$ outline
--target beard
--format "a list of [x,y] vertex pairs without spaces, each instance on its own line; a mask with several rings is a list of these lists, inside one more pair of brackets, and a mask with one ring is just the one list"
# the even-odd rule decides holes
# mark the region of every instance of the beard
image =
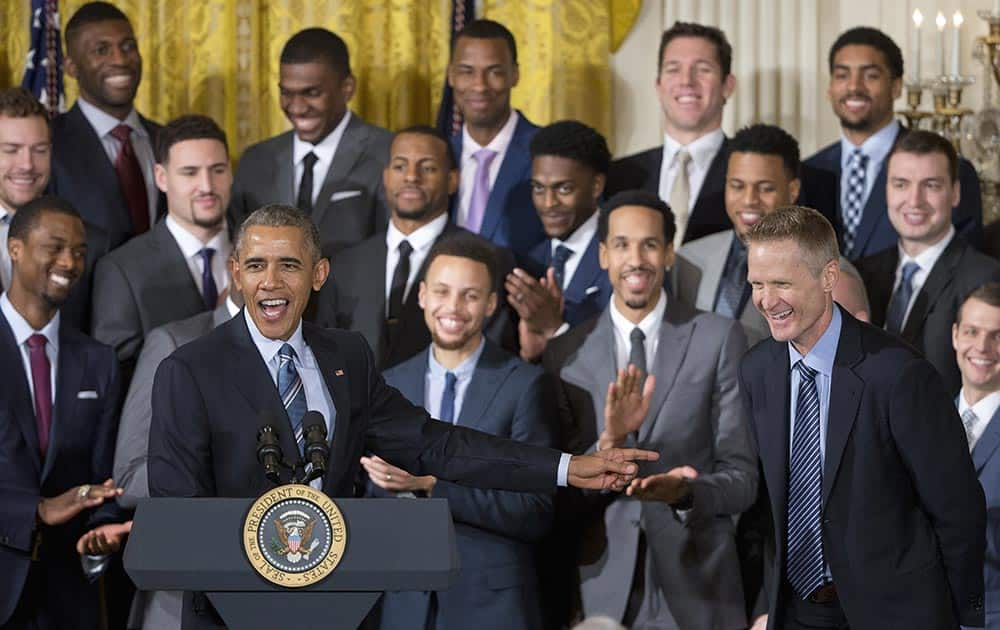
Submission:
[[871,129],[873,125],[872,118],[869,116],[855,121],[849,120],[843,117],[839,117],[840,124],[842,128],[853,131],[867,131]]
[[437,334],[436,330],[432,328],[430,332],[434,345],[443,350],[450,351],[455,351],[460,350],[469,344],[471,340],[477,338],[481,333],[481,329],[477,329],[466,331],[463,335],[456,339],[443,339]]
[[425,220],[433,213],[434,209],[432,203],[428,202],[428,203],[414,210],[404,210],[398,207],[392,209],[392,213],[404,220],[417,221]]

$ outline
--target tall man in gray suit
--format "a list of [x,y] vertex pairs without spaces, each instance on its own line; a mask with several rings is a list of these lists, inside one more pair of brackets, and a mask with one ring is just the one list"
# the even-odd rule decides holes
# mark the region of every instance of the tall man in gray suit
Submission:
[[633,443],[661,453],[658,463],[640,467],[640,475],[647,478],[631,497],[590,494],[578,496],[576,516],[583,529],[577,556],[583,613],[607,615],[631,627],[656,629],[697,628],[727,630],[747,627],[732,517],[747,509],[756,497],[757,465],[737,387],[737,365],[746,348],[746,335],[735,321],[700,311],[669,297],[662,288],[665,270],[673,260],[674,222],[670,210],[653,192],[627,191],[613,196],[600,211],[600,265],[607,270],[614,291],[610,305],[600,316],[550,341],[544,356],[546,368],[559,376],[561,414],[569,452],[592,452]]
[[254,210],[269,203],[283,203],[295,206],[310,216],[320,231],[323,254],[330,257],[338,250],[361,241],[386,226],[387,217],[381,201],[381,174],[388,161],[391,133],[368,123],[346,108],[356,89],[356,81],[351,72],[348,49],[340,37],[324,28],[308,28],[292,36],[281,51],[279,71],[280,105],[294,129],[249,147],[243,154],[235,177],[230,215],[234,225],[239,225]]
[[168,198],[168,216],[147,233],[135,238],[101,259],[95,271],[92,319],[94,337],[115,348],[126,375],[130,375],[145,336],[154,328],[168,322],[186,318],[204,310],[214,310],[228,286],[226,262],[232,249],[225,222],[225,212],[229,199],[232,177],[225,134],[209,117],[188,114],[167,124],[158,136],[156,174],[157,184]]
[[[672,285],[678,298],[699,309],[713,312],[740,320],[751,346],[770,335],[767,323],[750,302],[750,287],[747,283],[745,235],[755,223],[778,207],[794,203],[800,195],[800,156],[798,142],[778,126],[755,124],[739,130],[729,143],[730,150],[725,181],[725,208],[733,229],[713,234],[685,243],[678,251],[676,263],[672,269]],[[857,271],[842,257],[841,268],[844,273],[834,293],[835,300],[857,317],[867,320],[869,309],[865,288]]]

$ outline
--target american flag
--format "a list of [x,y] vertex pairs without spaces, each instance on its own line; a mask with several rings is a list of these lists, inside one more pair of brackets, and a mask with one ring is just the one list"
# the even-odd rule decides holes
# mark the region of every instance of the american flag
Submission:
[[[462,115],[454,103],[452,90],[448,83],[446,75],[442,98],[437,117],[437,128],[448,137],[456,135],[461,129],[463,121]],[[453,0],[450,39],[453,46],[457,35],[464,27],[467,21],[475,20],[475,0]]]
[[52,116],[65,110],[65,95],[63,89],[62,66],[62,52],[60,42],[60,23],[57,0],[31,0],[30,40],[31,44],[25,63],[25,70],[21,85],[32,92],[49,111]]

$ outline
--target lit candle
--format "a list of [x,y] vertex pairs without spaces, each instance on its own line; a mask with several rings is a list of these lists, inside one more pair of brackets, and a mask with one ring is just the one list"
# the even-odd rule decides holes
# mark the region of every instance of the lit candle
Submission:
[[953,15],[952,19],[954,28],[952,44],[951,65],[951,76],[960,76],[960,29],[963,22],[963,17],[958,10]]
[[[921,46],[921,29],[923,17],[919,9],[915,9],[912,17],[914,25],[912,36],[911,48],[912,52],[912,61],[911,84],[919,84],[921,73],[920,68]],[[1000,2],[1000,0],[995,1]]]
[[947,21],[943,13],[939,11],[936,17],[936,23],[938,30],[938,38],[937,55],[939,62],[939,75],[944,76],[946,72],[945,53],[945,29]]

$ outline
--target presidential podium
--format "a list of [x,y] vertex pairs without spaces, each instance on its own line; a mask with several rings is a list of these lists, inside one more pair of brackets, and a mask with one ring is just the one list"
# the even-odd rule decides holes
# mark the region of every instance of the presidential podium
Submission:
[[451,586],[459,566],[451,516],[446,499],[336,499],[346,527],[347,539],[340,562],[329,575],[314,584],[294,589],[271,583],[254,570],[243,547],[244,524],[254,500],[211,498],[186,499],[158,498],[139,503],[124,557],[125,569],[140,590],[178,590],[203,592],[229,628],[293,628],[356,629],[384,590],[443,590]]

